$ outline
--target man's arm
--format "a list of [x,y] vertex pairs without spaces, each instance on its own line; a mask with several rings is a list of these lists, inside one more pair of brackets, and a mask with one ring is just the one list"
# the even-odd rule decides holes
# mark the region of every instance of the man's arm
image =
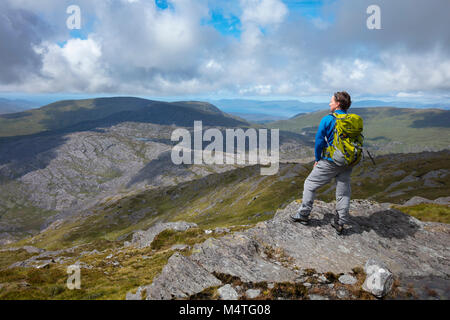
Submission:
[[329,122],[329,117],[327,116],[323,118],[322,118],[321,122],[320,122],[318,130],[316,134],[315,141],[315,161],[318,162],[322,157],[322,152],[323,148],[327,145],[325,139],[326,134]]

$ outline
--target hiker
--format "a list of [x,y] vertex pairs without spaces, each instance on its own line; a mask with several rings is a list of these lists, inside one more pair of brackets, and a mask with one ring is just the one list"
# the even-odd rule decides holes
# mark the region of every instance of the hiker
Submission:
[[[309,221],[309,216],[312,209],[316,190],[328,183],[334,178],[336,179],[336,213],[331,223],[332,227],[336,230],[337,234],[342,234],[344,229],[344,225],[349,223],[349,210],[351,190],[350,181],[352,170],[355,164],[359,162],[362,152],[362,120],[359,116],[352,114],[346,114],[351,104],[351,97],[346,91],[338,92],[333,95],[329,104],[330,108],[330,113],[321,120],[315,139],[315,161],[313,169],[305,181],[304,186],[302,203],[300,209],[295,215],[291,216],[292,221],[307,225]],[[342,131],[342,128],[350,128],[349,133]],[[345,120],[345,122],[340,122],[338,127],[335,122]],[[345,143],[344,147],[337,145]],[[344,141],[350,137],[352,140]]]

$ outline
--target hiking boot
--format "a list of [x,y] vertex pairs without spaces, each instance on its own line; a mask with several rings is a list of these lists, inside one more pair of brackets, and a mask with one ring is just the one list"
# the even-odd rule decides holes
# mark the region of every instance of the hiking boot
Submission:
[[336,213],[333,220],[331,222],[331,226],[335,229],[337,234],[340,235],[343,233],[344,229],[344,225],[339,223],[338,219],[339,219],[338,213],[336,211]]
[[308,225],[309,223],[309,217],[302,216],[301,214],[297,214],[293,216],[291,215],[290,214],[290,218],[292,222],[298,222],[304,225]]

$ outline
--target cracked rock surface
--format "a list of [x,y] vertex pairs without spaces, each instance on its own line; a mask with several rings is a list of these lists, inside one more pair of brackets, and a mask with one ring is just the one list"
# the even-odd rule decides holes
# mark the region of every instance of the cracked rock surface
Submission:
[[[195,245],[191,256],[181,258],[179,252],[172,256],[160,275],[155,278],[151,293],[145,296],[149,299],[166,299],[172,297],[186,297],[190,293],[197,293],[215,283],[222,284],[213,274],[224,274],[234,276],[246,282],[295,282],[302,278],[302,269],[315,269],[319,273],[351,273],[353,268],[364,266],[367,260],[374,258],[384,262],[394,275],[405,278],[424,279],[433,277],[450,287],[450,226],[442,223],[422,222],[395,209],[391,209],[390,205],[367,200],[352,200],[350,210],[352,221],[342,236],[338,236],[330,225],[334,210],[334,203],[316,201],[311,216],[311,223],[307,226],[291,222],[288,216],[299,209],[300,203],[295,201],[276,213],[273,219],[258,223],[255,227],[218,238],[210,238],[202,243]],[[175,277],[178,270],[184,270]]]

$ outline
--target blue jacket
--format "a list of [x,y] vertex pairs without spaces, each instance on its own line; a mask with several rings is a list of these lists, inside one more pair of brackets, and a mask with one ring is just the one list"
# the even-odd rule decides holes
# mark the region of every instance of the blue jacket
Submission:
[[[320,123],[315,139],[315,161],[319,161],[322,157],[322,149],[328,147],[324,137],[326,136],[330,145],[332,144],[334,136],[333,133],[336,119],[330,114],[329,114],[323,118]],[[341,110],[334,111],[338,114],[345,114],[348,112]],[[323,157],[322,158],[330,161],[334,161],[328,157]]]

